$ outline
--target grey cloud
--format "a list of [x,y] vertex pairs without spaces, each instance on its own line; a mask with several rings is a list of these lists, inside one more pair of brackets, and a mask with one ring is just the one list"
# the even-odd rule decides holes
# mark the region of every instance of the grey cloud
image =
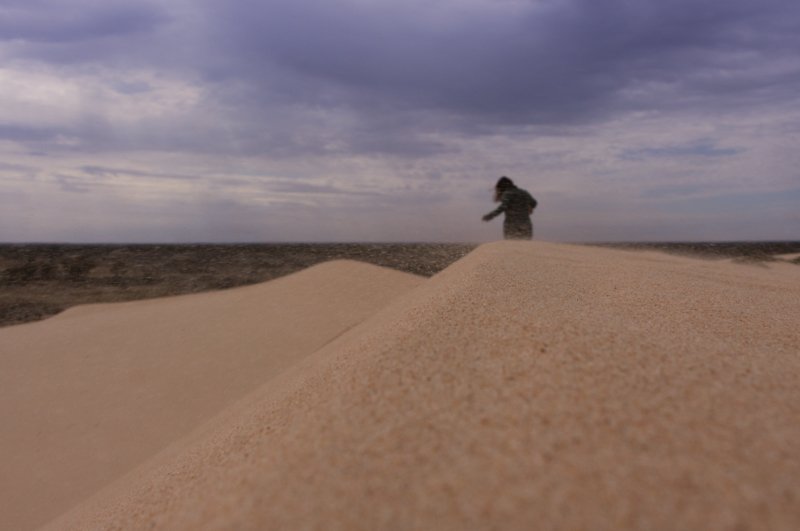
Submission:
[[695,195],[700,192],[708,191],[708,187],[701,185],[668,185],[666,186],[660,186],[649,188],[643,191],[641,195],[642,199],[668,199],[683,198]]
[[6,124],[0,123],[0,140],[7,140],[17,142],[31,143],[55,140],[62,132],[57,128],[41,127],[12,124]]
[[741,153],[745,150],[741,148],[720,148],[712,140],[704,139],[704,140],[676,145],[635,149],[626,150],[621,153],[620,158],[624,160],[640,160],[650,158],[702,157],[720,157],[733,156]]
[[[720,87],[735,93],[756,91],[775,83],[756,72],[757,61],[736,64],[738,55],[795,54],[800,43],[797,35],[800,7],[796,2],[772,0],[637,2],[580,0],[529,4],[520,12],[505,12],[502,4],[488,5],[473,16],[458,16],[458,4],[453,2],[451,20],[437,25],[428,21],[429,10],[440,3],[407,2],[404,7],[376,7],[371,4],[324,0],[257,2],[253,0],[234,0],[216,8],[218,39],[229,46],[229,75],[260,84],[274,83],[276,67],[295,74],[276,78],[287,85],[285,93],[307,103],[350,106],[375,111],[401,112],[405,109],[426,109],[499,123],[573,123],[600,118],[624,108],[671,108],[680,98],[659,102],[659,93],[647,96],[648,83],[661,83],[686,96],[683,101],[695,104],[699,93],[705,102],[718,100]],[[781,96],[791,98],[800,78],[796,71],[785,75]],[[641,87],[639,97],[631,98],[623,91]]]
[[92,177],[107,178],[116,178],[120,176],[126,176],[143,177],[163,179],[186,180],[195,180],[200,178],[200,176],[166,172],[147,172],[130,169],[108,167],[92,165],[87,165],[79,168],[81,172]]
[[116,144],[115,139],[115,132],[110,124],[101,117],[86,116],[83,120],[61,125],[51,125],[43,126],[0,123],[0,139],[14,142],[26,146],[30,154],[45,156],[65,152],[94,152],[101,151]]
[[[790,0],[640,0],[573,0],[533,2],[463,2],[447,0],[380,3],[345,0],[200,0],[171,11],[177,4],[117,0],[110,3],[6,0],[0,38],[18,43],[9,53],[61,65],[82,61],[123,68],[143,64],[200,85],[203,95],[196,115],[166,124],[156,119],[121,132],[99,118],[71,124],[62,131],[0,128],[0,137],[13,137],[38,150],[149,150],[256,155],[333,157],[363,155],[414,158],[452,153],[454,137],[514,133],[514,128],[546,134],[616,117],[630,111],[723,113],[761,104],[775,106],[795,104],[800,85],[800,70],[792,62],[800,50],[800,3]],[[121,94],[145,93],[152,88],[147,83],[120,81],[114,87]],[[58,134],[74,136],[82,141],[76,149],[53,144]],[[660,156],[653,151],[622,154],[626,157]],[[726,155],[713,146],[701,157]]]
[[92,188],[97,186],[97,182],[86,182],[69,175],[60,174],[54,176],[61,190],[70,193],[78,193],[83,194],[91,192]]
[[423,136],[418,132],[426,132],[425,122],[421,121],[414,123],[402,122],[386,123],[382,121],[376,121],[371,117],[365,117],[360,126],[350,131],[346,138],[346,143],[342,150],[348,153],[361,154],[380,154],[398,157],[423,157],[457,152],[454,148],[439,140],[432,140]]
[[346,195],[380,195],[378,193],[362,190],[358,190],[352,191],[331,185],[322,185],[290,180],[271,180],[264,185],[268,190],[280,193],[300,193],[323,194]]
[[169,40],[170,34],[159,35],[159,31],[174,20],[162,4],[150,1],[114,0],[103,1],[79,0],[64,2],[57,0],[40,0],[35,2],[14,2],[0,7],[0,49],[7,58],[42,62],[60,67],[85,64],[109,66],[113,68],[158,64],[165,66],[175,61],[166,59],[165,49],[174,50],[180,48]]
[[[340,0],[271,1],[233,0],[223,3],[205,1],[205,22],[191,64],[207,85],[209,99],[232,113],[222,117],[237,146],[215,141],[216,133],[206,130],[196,143],[245,154],[336,156],[356,154],[411,158],[452,153],[453,137],[514,133],[515,128],[541,134],[568,134],[569,128],[611,119],[632,111],[725,113],[759,105],[792,105],[800,88],[800,70],[792,62],[800,50],[800,4],[784,0],[679,0],[671,1],[577,0],[483,4],[469,12],[456,1],[378,4]],[[306,110],[343,114],[347,119],[321,126],[301,115]],[[441,140],[431,140],[430,133],[438,133]]]
[[270,179],[262,183],[265,190],[281,194],[305,194],[327,196],[335,196],[338,203],[345,206],[354,214],[374,216],[380,217],[382,212],[410,207],[421,207],[440,204],[451,198],[450,194],[445,194],[408,183],[403,186],[393,189],[380,189],[367,187],[347,188],[330,183],[322,184],[312,183],[297,179]]
[[30,173],[36,171],[32,166],[20,164],[10,163],[0,161],[0,171],[15,172],[19,172]]
[[142,2],[107,1],[103,2],[72,1],[68,3],[53,1],[26,2],[6,3],[0,10],[0,40],[16,40],[32,42],[65,43],[90,40],[111,36],[120,36],[150,30],[165,20],[163,12],[153,4]]
[[125,94],[139,94],[149,92],[153,89],[152,85],[146,82],[136,81],[119,81],[114,84],[114,88],[118,93]]

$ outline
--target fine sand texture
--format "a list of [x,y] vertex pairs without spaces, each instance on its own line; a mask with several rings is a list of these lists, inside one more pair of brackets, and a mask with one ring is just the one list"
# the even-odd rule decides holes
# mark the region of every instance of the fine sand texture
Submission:
[[263,284],[219,292],[127,303],[78,306],[44,322],[0,329],[0,513],[0,529],[22,531],[47,522],[189,432],[221,410],[369,316],[397,296],[421,284],[422,277],[352,261],[333,261]]
[[[800,530],[800,275],[794,264],[741,265],[641,252],[530,242],[500,242],[484,245],[313,352],[210,419],[201,437],[173,438],[168,456],[162,453],[47,525],[46,529],[262,530],[267,529],[588,529]],[[138,429],[149,422],[147,415],[120,421],[120,429]],[[231,332],[226,325],[203,333],[241,339],[244,331]],[[347,311],[356,299],[343,296],[329,314]],[[151,334],[153,325],[127,323],[142,335]],[[254,336],[243,349],[260,349],[266,339]],[[162,372],[182,371],[179,362]],[[164,356],[178,348],[169,344]]]

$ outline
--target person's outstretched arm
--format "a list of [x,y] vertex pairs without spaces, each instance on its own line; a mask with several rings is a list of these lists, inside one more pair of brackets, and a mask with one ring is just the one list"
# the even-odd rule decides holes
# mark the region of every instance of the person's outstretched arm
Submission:
[[503,212],[507,210],[508,204],[508,200],[507,195],[504,194],[502,198],[501,203],[496,209],[482,217],[483,221],[489,221]]

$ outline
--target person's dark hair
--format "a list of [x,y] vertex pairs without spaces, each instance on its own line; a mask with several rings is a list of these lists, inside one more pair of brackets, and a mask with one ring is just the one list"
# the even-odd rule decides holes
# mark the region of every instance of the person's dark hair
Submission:
[[503,175],[497,182],[495,186],[495,194],[494,201],[499,202],[501,197],[504,192],[510,189],[516,188],[516,187],[511,179]]
[[506,176],[502,176],[498,181],[495,188],[500,191],[504,191],[515,186],[512,180]]

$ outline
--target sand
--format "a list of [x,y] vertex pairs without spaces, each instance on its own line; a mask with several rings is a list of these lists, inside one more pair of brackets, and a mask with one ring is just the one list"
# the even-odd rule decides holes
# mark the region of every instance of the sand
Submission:
[[800,253],[790,253],[786,254],[783,254],[775,255],[775,258],[781,260],[788,261],[792,261],[799,260],[800,258]]
[[0,529],[29,530],[55,517],[181,437],[282,370],[315,351],[398,296],[424,281],[420,277],[357,262],[335,260],[268,283],[220,292],[128,303],[79,306],[44,322],[0,329],[0,416],[1,422]]
[[[262,385],[254,383],[249,394],[207,416],[208,422],[191,437],[171,436],[170,445],[49,523],[44,529],[628,529],[799,529],[800,517],[800,271],[794,264],[741,265],[641,252],[530,242],[500,242],[483,246],[439,274],[391,299],[357,324],[282,370],[266,371]],[[261,348],[265,338],[243,339],[246,332],[223,326],[205,331],[220,342],[245,342],[242,351]],[[344,287],[328,300],[328,317],[347,311],[360,298]],[[155,326],[116,318],[119,328],[150,336]],[[59,325],[69,329],[68,320],[117,312],[64,316]],[[189,306],[163,317],[168,321],[183,318]],[[131,383],[119,382],[115,392],[130,392]],[[160,369],[166,373],[183,370],[177,364]],[[148,424],[150,412],[138,418],[138,425]],[[293,323],[284,332],[310,328]],[[364,298],[381,289],[358,291]],[[151,310],[171,301],[153,301]]]

